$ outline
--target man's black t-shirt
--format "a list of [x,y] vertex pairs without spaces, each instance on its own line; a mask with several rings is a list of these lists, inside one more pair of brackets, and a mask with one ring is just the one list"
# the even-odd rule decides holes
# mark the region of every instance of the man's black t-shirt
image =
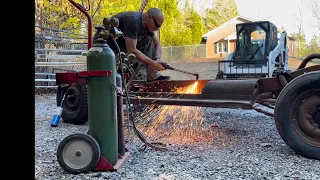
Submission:
[[[113,16],[119,20],[119,24],[118,29],[123,32],[123,36],[126,37],[137,40],[137,44],[139,44],[140,40],[146,35],[153,36],[155,35],[154,32],[150,32],[145,28],[142,27],[142,12],[126,11],[128,12],[122,12],[117,14]],[[118,37],[117,42],[122,52],[126,52],[126,50],[125,41],[123,37]]]

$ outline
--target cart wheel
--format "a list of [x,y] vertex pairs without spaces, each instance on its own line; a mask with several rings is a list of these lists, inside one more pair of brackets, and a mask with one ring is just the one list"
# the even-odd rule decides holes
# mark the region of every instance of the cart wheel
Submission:
[[278,132],[287,145],[297,153],[305,157],[320,160],[320,71],[315,71],[304,74],[294,79],[288,83],[280,93],[275,106],[275,122]]
[[92,170],[98,164],[100,157],[100,148],[98,142],[91,136],[87,134],[74,134],[67,137],[59,144],[57,152],[57,158],[60,165],[64,170],[72,174],[86,173]]

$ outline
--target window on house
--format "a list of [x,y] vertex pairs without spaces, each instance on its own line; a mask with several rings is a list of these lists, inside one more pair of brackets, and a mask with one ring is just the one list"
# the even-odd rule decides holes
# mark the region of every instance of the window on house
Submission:
[[226,42],[219,42],[214,44],[214,49],[216,54],[223,53],[227,53],[228,51],[228,43]]

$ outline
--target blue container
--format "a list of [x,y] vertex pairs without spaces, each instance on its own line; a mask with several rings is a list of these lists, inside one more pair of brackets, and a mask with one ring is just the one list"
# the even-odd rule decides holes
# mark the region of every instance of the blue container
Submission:
[[61,114],[63,110],[62,106],[58,106],[56,110],[56,112],[53,117],[51,122],[51,126],[53,127],[57,127],[61,116]]

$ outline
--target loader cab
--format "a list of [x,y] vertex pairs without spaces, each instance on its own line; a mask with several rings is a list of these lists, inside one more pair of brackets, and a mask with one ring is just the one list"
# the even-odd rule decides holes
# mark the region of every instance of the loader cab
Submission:
[[232,59],[235,60],[263,60],[263,59],[267,60],[269,54],[276,46],[278,42],[277,33],[277,27],[272,23],[268,21],[261,21],[257,22],[250,22],[237,24],[236,27],[237,36],[235,53]]
[[[272,68],[269,65],[269,53],[274,49],[275,49],[278,43],[277,28],[274,24],[268,21],[258,21],[256,22],[251,22],[241,23],[236,25],[236,35],[237,33],[236,46],[234,52],[228,55],[225,60],[219,61],[217,79],[226,78],[228,79],[233,78],[253,78],[266,77],[270,75],[270,71],[273,72]],[[220,65],[223,65],[222,70],[220,69]]]

